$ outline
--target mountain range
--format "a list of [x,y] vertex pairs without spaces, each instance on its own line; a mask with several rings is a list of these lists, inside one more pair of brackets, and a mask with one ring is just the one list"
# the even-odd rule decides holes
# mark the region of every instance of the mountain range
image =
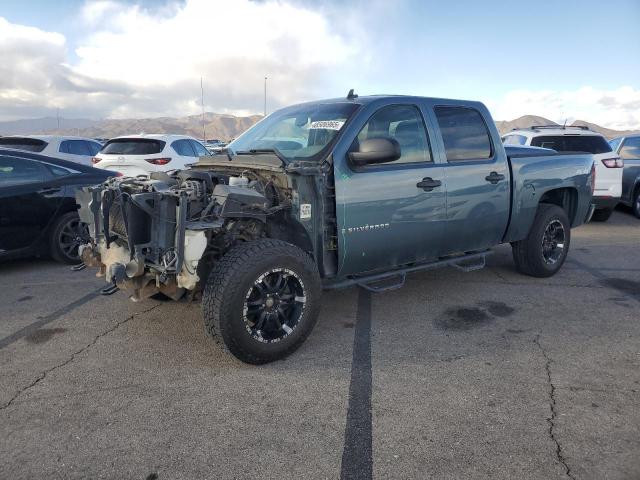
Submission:
[[[51,134],[73,135],[92,138],[111,138],[117,136],[144,133],[168,133],[189,135],[199,139],[203,138],[202,114],[182,117],[163,117],[140,119],[107,119],[103,120],[73,119],[50,117],[0,122],[0,135]],[[238,116],[208,112],[204,116],[205,132],[207,139],[219,139],[227,141],[237,136],[262,118],[262,115]],[[536,125],[558,125],[554,122],[541,116],[526,115],[510,121],[495,121],[501,135],[515,128],[526,128]],[[603,127],[596,124],[576,119],[571,125],[582,125],[602,134],[608,139],[634,133],[640,133],[640,131],[619,131]]]

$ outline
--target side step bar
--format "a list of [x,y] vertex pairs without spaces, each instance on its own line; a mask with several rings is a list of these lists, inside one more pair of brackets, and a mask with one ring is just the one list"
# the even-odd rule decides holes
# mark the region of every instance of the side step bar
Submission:
[[357,276],[333,283],[328,283],[322,286],[325,289],[336,289],[356,285],[376,293],[400,288],[404,285],[406,278],[406,274],[419,271],[435,269],[445,267],[453,267],[465,272],[469,272],[483,268],[486,264],[486,256],[492,253],[490,249],[482,251],[470,253],[453,257],[443,258],[437,261],[428,263],[416,264],[388,272],[363,276]]

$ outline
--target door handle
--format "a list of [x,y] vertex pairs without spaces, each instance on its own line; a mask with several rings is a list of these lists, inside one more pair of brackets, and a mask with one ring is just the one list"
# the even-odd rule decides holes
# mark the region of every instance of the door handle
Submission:
[[504,180],[505,176],[494,171],[489,174],[489,175],[485,177],[485,180],[491,183],[492,184],[497,184],[499,181]]
[[37,193],[43,195],[47,195],[54,194],[60,192],[61,189],[58,187],[53,187],[49,188],[44,188],[37,191]]
[[441,181],[432,179],[431,177],[426,177],[416,184],[417,187],[422,189],[425,191],[431,191],[435,188],[441,186]]

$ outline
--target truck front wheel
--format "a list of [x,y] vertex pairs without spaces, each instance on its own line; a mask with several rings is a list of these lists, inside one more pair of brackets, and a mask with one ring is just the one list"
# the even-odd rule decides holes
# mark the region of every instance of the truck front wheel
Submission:
[[309,255],[297,247],[282,241],[270,239],[263,239],[242,244],[232,249],[220,259],[209,274],[202,300],[205,328],[206,332],[242,361],[253,364],[261,364],[284,358],[298,348],[308,336],[316,323],[319,311],[321,288],[320,278],[314,262]]
[[565,260],[568,253],[570,242],[570,222],[564,210],[558,206],[550,204],[540,204],[528,237],[520,241],[512,243],[513,258],[518,271],[525,274],[536,277],[549,277],[555,274],[561,267]]

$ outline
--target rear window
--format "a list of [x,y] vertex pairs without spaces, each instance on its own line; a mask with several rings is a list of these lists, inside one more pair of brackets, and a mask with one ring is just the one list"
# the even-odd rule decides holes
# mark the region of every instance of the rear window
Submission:
[[42,140],[30,138],[6,137],[0,139],[0,147],[7,148],[17,149],[25,151],[36,152],[42,152],[48,143]]
[[543,147],[553,149],[560,152],[584,152],[594,154],[606,153],[612,151],[611,147],[604,137],[593,135],[550,135],[548,136],[540,136],[536,137],[531,140],[531,146]]
[[492,148],[489,133],[480,113],[475,109],[464,107],[439,106],[434,109],[441,132],[444,143],[447,161],[469,161],[487,159],[492,156]]
[[140,138],[136,138],[134,139],[114,139],[107,142],[101,151],[101,153],[108,154],[131,155],[145,155],[161,153],[165,146],[165,142],[160,140]]

